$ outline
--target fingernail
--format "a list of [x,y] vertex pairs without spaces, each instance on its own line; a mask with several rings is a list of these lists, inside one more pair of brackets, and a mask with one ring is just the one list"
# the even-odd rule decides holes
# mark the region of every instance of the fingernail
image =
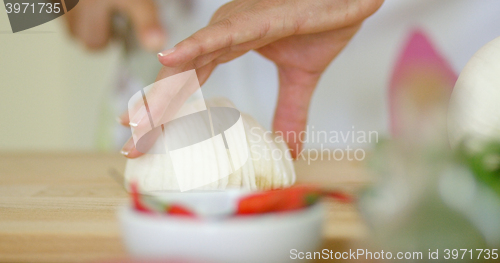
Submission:
[[158,54],[159,57],[163,57],[168,55],[174,52],[175,51],[175,47],[161,52],[159,53]]
[[131,137],[125,144],[122,148],[120,152],[122,155],[127,156],[129,155],[132,150],[133,150],[135,146],[134,141]]
[[137,127],[141,121],[146,115],[146,111],[145,106],[142,106],[130,120],[129,125],[132,127]]
[[162,31],[158,30],[154,30],[154,31],[149,32],[146,37],[146,48],[152,51],[156,51],[160,50],[164,47],[165,43],[165,36]]

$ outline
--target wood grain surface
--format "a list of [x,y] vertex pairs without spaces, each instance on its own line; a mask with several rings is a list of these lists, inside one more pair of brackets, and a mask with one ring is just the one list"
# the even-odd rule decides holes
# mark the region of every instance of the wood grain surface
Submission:
[[[110,259],[125,258],[127,254],[121,242],[119,226],[116,215],[117,207],[128,203],[128,196],[119,182],[125,166],[125,158],[119,155],[87,153],[73,153],[55,154],[0,154],[0,262],[93,262]],[[317,183],[326,188],[339,189],[354,193],[370,180],[360,162],[318,160],[309,164],[305,161],[298,160],[296,166],[299,183]],[[367,234],[367,229],[353,205],[327,201],[328,213],[324,229],[325,247],[340,250],[348,246],[350,241],[363,239]]]

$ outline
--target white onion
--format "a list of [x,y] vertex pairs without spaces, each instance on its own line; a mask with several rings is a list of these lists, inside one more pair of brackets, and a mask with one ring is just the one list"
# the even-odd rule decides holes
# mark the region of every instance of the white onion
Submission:
[[[234,189],[257,190],[276,189],[291,186],[295,181],[295,173],[292,160],[287,146],[282,139],[266,131],[257,121],[247,114],[241,114],[246,137],[246,142],[241,142],[247,144],[249,152],[247,161],[238,169],[230,175],[212,183],[197,188],[194,190],[211,190]],[[146,154],[141,157],[134,159],[128,159],[125,172],[125,182],[127,187],[133,179],[137,181],[141,190],[146,192],[163,191],[181,191],[179,184],[174,171],[174,166],[169,154]],[[218,98],[206,101],[207,107],[235,107],[230,101],[224,98]],[[191,165],[187,159],[177,162],[186,162],[181,164],[176,163],[176,165],[187,166]],[[202,163],[199,167],[210,167],[214,165],[213,163]],[[222,155],[230,155],[229,149],[226,153],[219,153]]]
[[500,139],[500,37],[490,42],[479,50],[468,62],[458,78],[451,97],[448,124],[448,131],[451,145],[455,146],[464,139],[476,139],[481,140],[489,138],[495,138]]

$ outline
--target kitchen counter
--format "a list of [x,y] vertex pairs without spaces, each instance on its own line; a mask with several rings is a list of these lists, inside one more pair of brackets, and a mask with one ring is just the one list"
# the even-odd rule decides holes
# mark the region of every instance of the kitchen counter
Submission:
[[[73,153],[33,154],[18,154],[0,154],[0,262],[93,262],[101,260],[123,258],[127,257],[125,249],[121,242],[120,231],[116,214],[117,207],[128,202],[128,196],[120,182],[125,166],[125,158],[117,154]],[[298,183],[317,183],[326,188],[341,189],[353,193],[369,181],[369,177],[361,163],[353,161],[314,161],[309,164],[303,160],[298,160],[296,166]],[[324,228],[324,247],[336,251],[347,251],[352,241],[364,240],[368,232],[353,204],[342,204],[330,200],[326,203],[328,210],[327,219]]]

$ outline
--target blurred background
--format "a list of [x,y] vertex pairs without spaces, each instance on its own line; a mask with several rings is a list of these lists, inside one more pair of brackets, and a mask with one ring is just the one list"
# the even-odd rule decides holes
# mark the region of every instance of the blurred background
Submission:
[[86,52],[81,45],[70,39],[63,19],[57,19],[26,31],[12,34],[5,8],[3,3],[0,7],[0,104],[0,151],[92,151],[99,148],[99,123],[106,118],[106,99],[111,91],[119,55],[118,45],[111,45],[106,50],[96,53]]

